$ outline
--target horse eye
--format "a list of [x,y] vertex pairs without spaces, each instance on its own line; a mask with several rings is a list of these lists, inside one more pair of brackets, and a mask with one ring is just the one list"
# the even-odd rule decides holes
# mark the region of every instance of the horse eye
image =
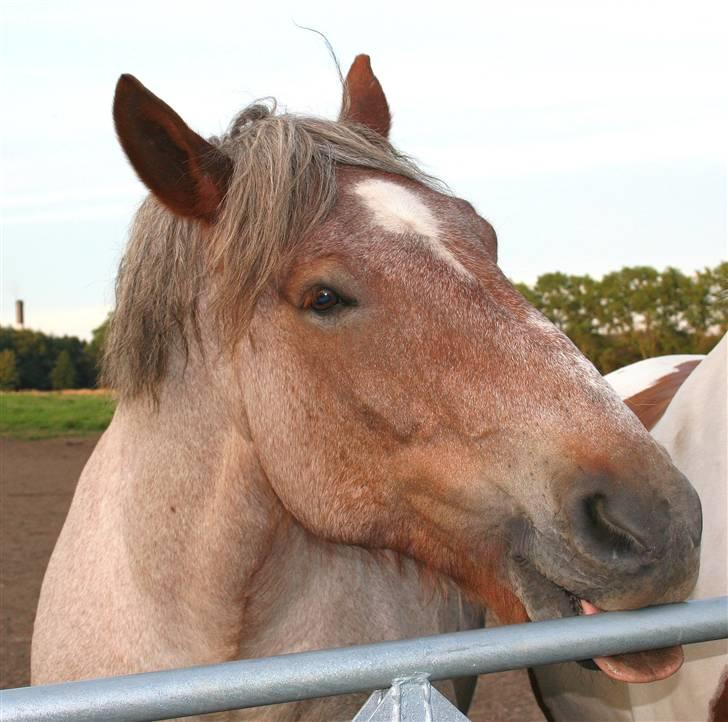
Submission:
[[314,293],[310,306],[311,309],[318,313],[323,313],[329,310],[339,304],[341,300],[337,293],[328,288],[319,288]]

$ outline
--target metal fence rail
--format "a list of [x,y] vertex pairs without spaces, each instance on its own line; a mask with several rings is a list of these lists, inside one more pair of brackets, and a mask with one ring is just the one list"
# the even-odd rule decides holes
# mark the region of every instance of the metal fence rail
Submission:
[[719,639],[728,637],[728,597],[668,605],[627,612],[617,612],[389,642],[247,660],[206,666],[36,687],[0,691],[0,716],[3,722],[88,722],[99,720],[114,722],[143,722],[386,688],[397,678],[424,674],[432,681],[565,661]]

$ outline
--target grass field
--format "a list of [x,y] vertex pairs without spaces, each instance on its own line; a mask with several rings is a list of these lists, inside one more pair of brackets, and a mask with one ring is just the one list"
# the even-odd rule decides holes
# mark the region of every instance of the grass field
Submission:
[[38,439],[59,436],[81,435],[104,430],[110,421],[114,410],[114,402],[111,396],[102,392],[2,392],[0,396],[0,435],[26,439]]

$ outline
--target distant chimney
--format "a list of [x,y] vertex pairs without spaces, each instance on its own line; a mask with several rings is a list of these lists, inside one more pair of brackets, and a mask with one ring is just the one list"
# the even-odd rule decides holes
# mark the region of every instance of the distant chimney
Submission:
[[24,302],[21,300],[16,300],[15,305],[15,312],[16,320],[15,324],[18,329],[24,329]]

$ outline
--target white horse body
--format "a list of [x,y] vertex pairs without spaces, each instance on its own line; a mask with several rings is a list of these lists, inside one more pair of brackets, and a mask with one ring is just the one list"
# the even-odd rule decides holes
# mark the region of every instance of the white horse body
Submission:
[[[665,413],[652,430],[653,435],[668,451],[675,465],[689,478],[701,497],[704,519],[700,575],[691,598],[702,599],[728,594],[726,513],[728,508],[727,459],[727,419],[728,335],[714,349],[698,366],[679,389]],[[543,700],[557,722],[692,722],[709,719],[711,704],[728,664],[728,640],[686,646],[684,666],[675,675],[659,682],[629,685],[615,682],[603,675],[585,670],[574,663],[542,667],[534,670]],[[648,359],[605,376],[624,399],[640,390],[639,384],[656,380],[684,361],[695,359],[695,355]]]

